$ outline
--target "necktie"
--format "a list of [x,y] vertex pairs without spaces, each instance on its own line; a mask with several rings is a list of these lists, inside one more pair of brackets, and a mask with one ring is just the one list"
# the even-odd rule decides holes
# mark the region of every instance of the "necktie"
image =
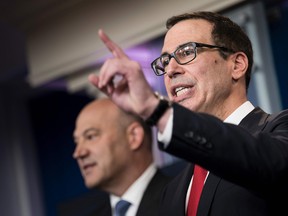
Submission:
[[119,200],[115,207],[115,216],[125,216],[126,212],[131,204],[130,202],[124,200],[120,200],[120,202]]
[[197,165],[195,165],[194,168],[194,175],[190,193],[188,204],[187,212],[187,216],[196,216],[198,205],[202,191],[204,184],[205,179],[207,174],[207,170],[206,170],[201,167]]

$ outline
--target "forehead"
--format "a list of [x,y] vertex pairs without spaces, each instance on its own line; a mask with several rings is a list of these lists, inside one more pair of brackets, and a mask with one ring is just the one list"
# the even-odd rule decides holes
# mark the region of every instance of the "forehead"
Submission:
[[205,20],[201,19],[191,19],[187,20],[181,21],[180,22],[176,24],[170,29],[168,31],[165,36],[162,52],[172,52],[180,45],[189,42],[195,42],[206,43],[210,44],[213,42],[211,37],[212,25],[212,24]]
[[117,114],[119,113],[110,106],[90,106],[82,111],[78,117],[76,121],[76,123],[74,131],[75,136],[79,135],[85,131],[89,128],[104,129],[108,128],[110,132],[112,129],[116,128],[115,125],[117,121]]

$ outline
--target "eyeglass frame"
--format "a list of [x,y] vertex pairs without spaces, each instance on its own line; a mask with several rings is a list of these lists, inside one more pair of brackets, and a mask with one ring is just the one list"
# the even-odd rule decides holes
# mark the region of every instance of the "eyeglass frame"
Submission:
[[[169,64],[171,59],[174,58],[178,64],[183,65],[187,64],[191,62],[196,58],[197,54],[197,48],[206,47],[206,48],[215,49],[219,49],[225,52],[227,52],[234,53],[235,51],[231,49],[221,46],[214,45],[202,43],[194,42],[188,42],[186,43],[181,45],[173,52],[169,54],[170,53],[165,53],[161,55],[161,56],[152,61],[151,66],[156,76],[161,76],[167,73],[168,72],[163,71],[161,74],[157,73],[158,70],[162,70],[160,69],[156,69],[156,65],[157,66],[155,63],[161,58],[165,55],[166,57],[167,55],[169,59],[169,63],[167,65]],[[190,60],[186,62],[182,63],[177,58],[175,53],[180,49],[181,49],[190,44],[192,44],[193,47],[195,51],[194,53],[194,57]]]

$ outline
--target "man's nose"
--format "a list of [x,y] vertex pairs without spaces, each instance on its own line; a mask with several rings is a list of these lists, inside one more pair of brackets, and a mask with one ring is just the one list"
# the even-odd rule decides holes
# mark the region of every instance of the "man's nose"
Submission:
[[171,78],[175,76],[177,74],[181,74],[182,72],[180,71],[183,71],[179,69],[181,69],[181,65],[177,63],[177,62],[174,57],[172,57],[169,62],[169,63],[166,67],[166,74]]
[[83,146],[82,146],[79,144],[78,143],[73,153],[73,158],[76,159],[82,158],[86,156],[88,153],[89,152],[88,149],[87,149]]

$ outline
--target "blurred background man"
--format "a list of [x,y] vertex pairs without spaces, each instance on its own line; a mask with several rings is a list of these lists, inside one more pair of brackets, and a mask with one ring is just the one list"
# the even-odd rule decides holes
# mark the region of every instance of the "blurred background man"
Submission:
[[93,101],[84,107],[77,118],[74,134],[74,138],[76,145],[73,156],[77,161],[86,186],[89,188],[97,188],[106,193],[98,199],[90,206],[85,209],[81,209],[81,215],[93,215],[97,216],[106,215],[114,215],[116,203],[122,198],[130,203],[126,216],[142,215],[151,216],[158,215],[158,209],[160,197],[163,188],[168,182],[170,178],[160,172],[153,161],[152,144],[152,133],[151,128],[144,123],[140,118],[125,112],[120,109],[109,99],[99,99]]

